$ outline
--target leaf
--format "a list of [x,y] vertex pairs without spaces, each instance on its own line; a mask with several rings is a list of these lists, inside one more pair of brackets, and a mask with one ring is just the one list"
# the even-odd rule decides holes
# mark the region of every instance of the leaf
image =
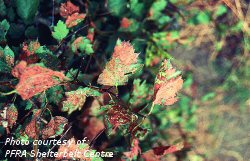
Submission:
[[45,46],[40,46],[40,48],[35,51],[35,52],[41,60],[41,62],[45,64],[45,66],[50,67],[52,69],[57,69],[60,63],[60,62],[56,55],[53,54],[52,51],[51,51]]
[[209,24],[211,20],[210,14],[207,12],[200,12],[196,15],[196,19],[199,24]]
[[139,68],[140,70],[142,66],[143,65],[138,63],[138,55],[134,50],[133,46],[128,42],[122,42],[122,43],[118,45],[115,47],[113,55],[110,61],[107,63],[105,68],[99,77],[97,82],[100,84],[110,86],[116,86],[125,85],[127,82],[130,75],[135,73]]
[[10,27],[10,26],[9,22],[5,19],[1,21],[0,26],[0,41],[3,40],[7,39],[6,38],[6,35]]
[[37,51],[40,46],[40,43],[37,41],[31,41],[29,44],[25,43],[23,43],[23,51],[20,56],[21,60],[23,60],[27,62],[29,64],[37,63],[39,59],[38,55],[36,53],[35,55],[36,49]]
[[16,0],[17,12],[17,13],[25,22],[29,22],[33,20],[35,16],[39,6],[39,0]]
[[15,55],[13,51],[8,47],[10,46],[6,46],[4,49],[4,55],[5,61],[9,66],[13,66],[14,64]]
[[156,1],[152,4],[152,5],[150,9],[150,17],[151,17],[155,20],[159,19],[162,14],[161,12],[165,9],[168,3],[166,0],[158,0]]
[[90,55],[94,53],[93,46],[91,42],[92,41],[85,37],[79,37],[72,43],[71,47],[72,51],[76,53],[78,49],[79,50],[89,55]]
[[140,152],[141,154],[141,149],[139,145],[139,139],[134,139],[132,143],[132,148],[130,152],[124,152],[124,155],[129,159],[133,160],[137,160],[137,156],[138,156]]
[[138,0],[130,0],[130,9],[133,14],[137,17],[142,17],[144,13],[144,9],[145,9],[144,3],[143,3],[138,2]]
[[93,96],[98,96],[102,95],[97,91],[86,87],[87,88],[81,88],[81,87],[77,89],[78,90],[67,92],[65,93],[66,97],[67,97],[65,101],[63,101],[63,106],[62,111],[66,112],[67,110],[68,114],[70,114],[74,111],[79,110],[81,110],[86,100],[86,97]]
[[0,1],[0,12],[1,10],[0,15],[2,17],[6,16],[7,12],[7,9],[5,3],[4,5],[4,1]]
[[181,76],[179,76],[179,73],[181,72],[176,71],[176,69],[172,67],[170,61],[165,60],[162,64],[162,65],[156,79],[154,89],[155,90],[154,95],[155,96],[154,100],[154,104],[165,105],[171,105],[175,103],[178,99],[176,97],[177,94],[182,87],[183,83],[183,80]]
[[152,87],[150,85],[146,83],[146,80],[143,81],[139,79],[135,79],[133,83],[133,89],[132,96],[129,101],[129,103],[133,105],[133,107],[138,107],[144,104],[145,104],[150,101],[153,95]]
[[177,143],[179,144],[168,146],[156,147],[151,150],[148,151],[142,154],[142,158],[146,160],[144,161],[160,161],[163,156],[167,154],[169,154],[182,150],[184,148],[184,144],[182,143]]
[[125,17],[121,20],[121,25],[119,30],[123,32],[135,32],[137,31],[139,27],[139,23],[134,19],[129,19]]
[[78,6],[74,5],[70,0],[65,3],[62,3],[60,9],[60,15],[65,18],[66,18],[71,15],[75,13],[79,13],[80,10]]
[[29,137],[34,139],[37,138],[38,135],[37,130],[37,120],[40,116],[42,111],[41,109],[37,110],[34,110],[33,113],[32,119],[27,125],[25,128],[25,132]]
[[18,116],[18,111],[14,104],[10,104],[10,105],[4,107],[3,110],[0,110],[0,125],[6,128],[8,127],[12,128],[12,126],[16,123]]
[[67,17],[66,24],[68,28],[72,28],[72,27],[76,26],[85,19],[86,15],[84,14],[75,13]]
[[218,17],[226,13],[227,13],[227,7],[224,5],[220,5],[217,9],[215,13],[216,17]]
[[90,141],[94,139],[101,131],[105,129],[105,127],[103,121],[95,117],[91,117],[88,123],[88,124],[84,130],[84,134],[83,135],[87,137]]
[[54,138],[57,136],[59,136],[63,133],[64,129],[64,127],[68,122],[69,121],[65,118],[60,116],[56,116],[54,117],[50,120],[50,121],[45,127],[42,131],[42,137],[43,139]]
[[112,109],[111,107],[107,113],[108,119],[108,120],[111,124],[112,126],[113,124],[114,128],[116,128],[122,125],[130,124],[134,119],[132,119],[136,116],[132,114],[132,113],[121,106],[119,105],[114,105],[116,106],[112,106]]
[[57,24],[58,25],[54,27],[54,32],[52,34],[53,37],[59,41],[63,40],[68,34],[69,32],[69,30],[66,25],[63,21],[59,20]]
[[57,86],[53,87],[47,90],[46,92],[49,102],[51,102],[55,104],[58,104],[62,101],[63,97],[64,91],[62,86]]
[[26,103],[25,110],[30,110],[33,106],[33,104],[29,101]]
[[16,87],[17,92],[21,95],[22,99],[25,100],[30,98],[54,86],[58,85],[63,81],[68,80],[68,78],[61,72],[54,71],[50,69],[42,67],[36,64],[34,65],[29,65],[29,67],[25,61],[21,61],[12,71],[13,76],[19,78],[19,82]]
[[209,93],[208,93],[201,98],[202,102],[205,102],[212,99],[216,96],[216,93],[212,92],[211,92]]
[[125,0],[109,0],[108,3],[108,7],[112,15],[118,16],[122,16],[127,10],[127,1]]
[[11,71],[11,67],[7,64],[5,60],[4,49],[0,47],[0,72],[5,73],[10,73]]

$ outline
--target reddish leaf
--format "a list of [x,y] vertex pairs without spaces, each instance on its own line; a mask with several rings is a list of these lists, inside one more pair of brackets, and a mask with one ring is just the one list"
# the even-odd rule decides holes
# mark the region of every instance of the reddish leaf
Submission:
[[50,120],[50,121],[42,131],[42,135],[43,139],[46,139],[54,137],[62,134],[64,127],[68,122],[69,121],[65,118],[60,116],[55,116],[55,117]]
[[77,25],[81,22],[83,21],[86,16],[85,14],[83,14],[75,13],[67,17],[66,24],[68,28],[69,28],[73,27]]
[[153,148],[154,154],[156,155],[160,155],[160,156],[173,153],[179,151],[184,148],[184,147],[183,143],[180,143],[175,145],[169,146],[157,147]]
[[21,60],[23,60],[27,62],[29,64],[35,63],[37,62],[39,58],[38,55],[34,54],[36,53],[34,52],[40,48],[40,43],[37,41],[31,41],[29,45],[26,43],[23,44],[23,52],[20,56]]
[[72,47],[76,50],[80,48],[81,43],[83,43],[84,36],[83,38],[82,36],[77,38],[76,38],[72,44]]
[[16,87],[17,92],[20,94],[23,99],[24,100],[28,99],[39,93],[40,93],[50,88],[59,84],[64,80],[67,80],[67,77],[61,72],[54,71],[50,69],[42,67],[38,65],[33,65],[27,66],[27,62],[21,61],[13,70],[12,72],[13,76],[14,76],[20,79],[20,80]]
[[40,131],[36,129],[38,128],[37,126],[37,119],[39,118],[42,111],[43,110],[37,110],[35,114],[34,114],[32,119],[30,123],[26,126],[25,131],[25,132],[29,137],[34,139],[37,138],[38,134],[39,136],[38,131]]
[[127,158],[132,159],[136,158],[137,157],[140,152],[141,154],[141,148],[139,146],[139,139],[134,139],[133,142],[132,148],[130,152],[125,152],[124,154]]
[[116,46],[111,60],[107,63],[105,68],[101,75],[100,75],[98,79],[98,83],[101,84],[109,86],[114,86],[125,85],[127,82],[130,75],[134,73],[143,66],[139,65],[141,64],[137,64],[138,59],[138,55],[134,50],[133,46],[128,42],[122,42],[121,44]]
[[128,19],[129,18],[124,17],[121,21],[121,27],[126,29],[130,27],[132,23],[133,22]]
[[154,90],[155,88],[154,97],[155,95],[154,103],[156,104],[167,105],[171,105],[175,103],[178,100],[176,96],[177,96],[177,94],[180,90],[181,89],[183,84],[183,80],[181,76],[177,75],[178,73],[167,60],[165,60],[160,70],[155,83]]
[[80,10],[78,6],[74,5],[72,2],[68,1],[66,3],[62,3],[61,7],[60,8],[60,15],[65,18],[66,18],[71,15],[75,13],[79,13]]
[[167,154],[169,154],[182,150],[184,148],[184,144],[182,143],[181,143],[174,145],[170,146],[156,147],[151,150],[148,151],[142,154],[142,158],[146,160],[144,161],[160,161],[161,157]]
[[85,128],[83,136],[86,136],[89,140],[93,140],[101,131],[105,129],[105,127],[103,121],[100,121],[102,120],[95,118],[97,117],[92,117],[89,121],[88,126]]
[[16,122],[18,117],[18,113],[17,109],[14,104],[10,104],[12,105],[9,105],[3,108],[5,109],[1,110],[0,111],[0,125],[6,128],[9,127],[11,128]]
[[108,117],[110,122],[115,128],[129,123],[132,122],[133,118],[132,120],[133,115],[128,111],[119,105],[115,106],[113,106],[108,112]]
[[94,30],[95,29],[91,28],[88,30],[88,33],[87,37],[92,43],[94,40],[94,35],[95,37]]

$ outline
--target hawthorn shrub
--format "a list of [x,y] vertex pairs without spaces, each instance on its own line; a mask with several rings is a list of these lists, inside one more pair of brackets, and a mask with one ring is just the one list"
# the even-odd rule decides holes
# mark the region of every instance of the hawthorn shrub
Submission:
[[[188,89],[193,85],[192,74],[187,74],[184,82],[182,76],[182,72],[172,65],[174,61],[170,51],[178,45],[188,45],[194,40],[179,32],[178,26],[170,25],[179,23],[181,15],[176,6],[183,7],[192,1],[182,1],[178,3],[173,0],[129,0],[88,1],[78,0],[50,0],[1,0],[0,27],[0,112],[0,136],[2,142],[11,137],[20,140],[48,140],[56,138],[58,140],[69,140],[72,144],[58,146],[48,145],[34,146],[30,145],[20,146],[3,145],[1,152],[1,159],[5,159],[6,150],[11,149],[30,150],[55,151],[95,150],[102,151],[114,151],[114,158],[87,158],[83,156],[74,159],[70,156],[53,158],[46,158],[52,160],[56,159],[105,160],[143,160],[148,161],[164,159],[164,155],[184,150],[183,155],[190,147],[187,139],[174,143],[167,143],[161,140],[167,139],[160,130],[171,128],[171,124],[179,124],[184,119],[186,129],[192,129],[196,121],[194,114],[197,106],[191,103],[192,98],[183,95],[179,98],[178,94],[182,88]],[[191,19],[196,23],[204,23],[206,15],[200,13]],[[89,142],[80,145],[76,144],[77,140],[82,140],[86,136]],[[180,99],[178,110],[167,107],[176,103]],[[18,160],[26,158],[18,156]],[[28,155],[28,159],[35,159]]]

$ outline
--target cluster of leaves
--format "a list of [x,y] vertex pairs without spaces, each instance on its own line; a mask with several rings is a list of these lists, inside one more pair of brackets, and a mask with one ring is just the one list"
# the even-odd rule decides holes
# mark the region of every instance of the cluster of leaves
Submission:
[[[92,146],[71,144],[71,147],[60,146],[58,151],[72,151],[76,149],[87,150],[101,149],[115,151],[115,159],[130,160],[142,159],[146,161],[159,160],[167,154],[176,152],[186,147],[187,141],[171,145],[163,145],[159,138],[164,138],[161,130],[170,128],[171,124],[184,125],[185,130],[191,130],[195,127],[196,119],[195,114],[197,106],[192,103],[192,97],[184,95],[179,99],[178,94],[184,85],[184,91],[193,88],[193,82],[190,76],[183,82],[182,73],[176,69],[170,60],[173,56],[169,53],[179,44],[186,45],[192,42],[192,38],[183,36],[180,32],[179,24],[181,15],[177,10],[192,2],[188,1],[179,2],[172,0],[148,0],[111,0],[101,2],[97,0],[89,1],[57,0],[49,2],[45,0],[23,0],[9,1],[0,1],[0,8],[4,11],[0,13],[0,96],[0,111],[1,139],[11,135],[17,139],[27,139],[31,141],[35,139],[69,138],[72,142],[87,136]],[[202,23],[208,23],[211,19],[203,12],[193,16],[189,24]],[[218,10],[217,17],[225,13],[223,7]],[[171,109],[166,107],[174,104],[179,107]],[[55,147],[48,146],[43,148],[48,151]],[[122,145],[118,143],[125,140],[130,140]],[[85,158],[72,158],[68,157],[65,159],[87,159]],[[94,158],[88,160],[101,160],[101,158]],[[19,147],[23,150],[27,147]]]

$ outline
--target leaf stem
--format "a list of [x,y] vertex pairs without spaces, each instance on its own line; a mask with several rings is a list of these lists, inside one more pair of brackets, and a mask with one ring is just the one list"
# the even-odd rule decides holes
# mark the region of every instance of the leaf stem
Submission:
[[15,90],[11,91],[6,93],[0,92],[0,96],[1,95],[5,96],[17,93],[17,91]]

